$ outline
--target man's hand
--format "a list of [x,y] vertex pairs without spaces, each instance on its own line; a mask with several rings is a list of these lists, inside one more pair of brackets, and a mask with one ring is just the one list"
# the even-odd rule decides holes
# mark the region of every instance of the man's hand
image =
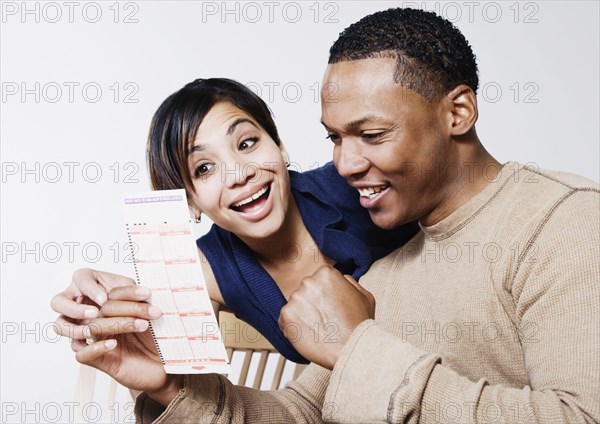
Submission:
[[363,288],[350,276],[345,276],[330,266],[322,266],[312,276],[306,277],[302,280],[299,288],[291,294],[288,303],[281,310],[279,321],[279,326],[297,350],[308,360],[329,369],[333,369],[344,346],[356,327],[365,320],[374,318],[375,308],[375,300],[372,294]]

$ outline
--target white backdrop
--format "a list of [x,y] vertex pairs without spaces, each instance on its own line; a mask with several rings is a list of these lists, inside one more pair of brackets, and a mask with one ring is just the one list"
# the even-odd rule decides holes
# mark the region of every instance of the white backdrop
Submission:
[[[49,308],[50,297],[68,284],[72,272],[79,267],[94,267],[131,275],[118,203],[120,193],[149,188],[144,157],[145,138],[152,113],[166,96],[197,77],[223,76],[237,79],[259,92],[272,109],[292,159],[303,170],[329,161],[332,149],[319,123],[320,111],[317,94],[329,47],[342,29],[370,12],[400,5],[434,9],[457,24],[474,48],[480,68],[480,117],[476,128],[485,146],[500,161],[515,160],[548,169],[571,171],[599,181],[599,2],[244,2],[28,2],[6,1],[2,2],[0,79],[2,83],[1,120],[2,201],[1,218],[2,242],[1,301],[2,341],[1,370],[2,422],[69,422],[77,369],[68,341],[57,339],[50,326],[56,315]],[[107,421],[89,412],[92,422]],[[206,231],[207,222],[198,231]]]

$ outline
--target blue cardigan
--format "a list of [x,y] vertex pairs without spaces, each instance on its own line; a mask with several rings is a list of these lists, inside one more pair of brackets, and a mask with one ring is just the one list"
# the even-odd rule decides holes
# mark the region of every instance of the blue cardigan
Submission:
[[[376,227],[371,220],[367,210],[360,206],[357,190],[349,186],[330,162],[322,167],[302,173],[290,171],[291,190],[305,224],[321,253],[335,262],[335,267],[344,274],[350,274],[357,280],[366,272],[374,261],[383,257],[409,240],[418,230],[418,224],[410,224],[388,231]],[[286,300],[276,283],[255,258],[253,252],[234,234],[213,225],[208,233],[196,241],[209,262],[226,305],[240,318],[250,324],[266,337],[278,351],[288,359],[300,363],[309,362],[297,352],[278,326],[278,320],[281,308],[286,304]]]

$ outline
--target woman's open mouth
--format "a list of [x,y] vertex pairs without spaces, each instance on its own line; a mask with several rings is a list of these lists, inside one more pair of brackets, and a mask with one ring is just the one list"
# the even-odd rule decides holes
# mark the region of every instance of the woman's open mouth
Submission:
[[253,214],[259,211],[266,203],[269,197],[271,189],[271,184],[266,185],[250,196],[230,206],[230,208],[237,212],[248,214]]

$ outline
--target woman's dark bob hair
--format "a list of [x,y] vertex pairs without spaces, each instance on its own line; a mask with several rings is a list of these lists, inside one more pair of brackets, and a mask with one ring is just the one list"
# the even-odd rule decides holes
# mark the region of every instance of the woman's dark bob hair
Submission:
[[242,84],[230,79],[219,78],[199,79],[189,83],[166,99],[160,106],[154,115],[151,123],[147,145],[147,160],[152,186],[155,190],[178,189],[185,188],[188,202],[191,203],[195,192],[188,164],[188,157],[198,129],[204,118],[214,105],[221,102],[228,102],[250,115],[268,134],[279,146],[280,141],[277,129],[268,106],[259,96]]

